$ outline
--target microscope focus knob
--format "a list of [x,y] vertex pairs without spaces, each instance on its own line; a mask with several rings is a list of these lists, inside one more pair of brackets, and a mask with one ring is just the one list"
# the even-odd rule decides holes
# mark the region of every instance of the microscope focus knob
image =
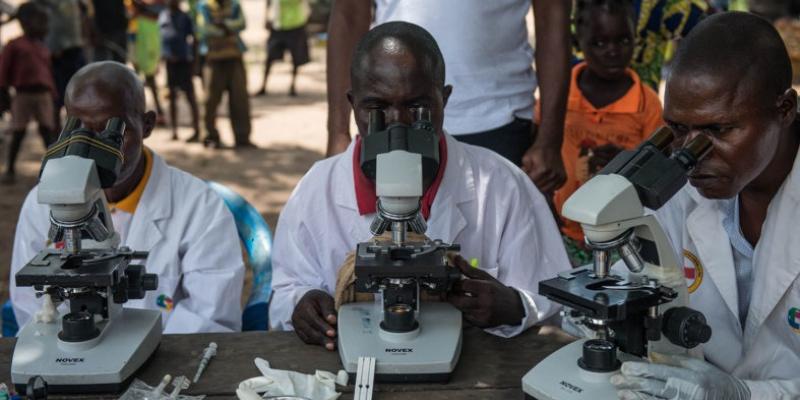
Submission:
[[704,315],[700,312],[687,307],[675,307],[666,311],[663,316],[662,331],[669,341],[676,345],[689,349],[693,348],[702,343],[706,343],[710,338],[712,333],[712,329],[707,323]]
[[588,371],[602,373],[615,371],[620,368],[621,364],[617,357],[617,346],[611,341],[600,339],[592,339],[586,341],[583,345],[583,351],[582,356],[578,361],[579,367]]
[[145,273],[142,277],[142,286],[143,290],[148,291],[156,290],[158,287],[158,274]]

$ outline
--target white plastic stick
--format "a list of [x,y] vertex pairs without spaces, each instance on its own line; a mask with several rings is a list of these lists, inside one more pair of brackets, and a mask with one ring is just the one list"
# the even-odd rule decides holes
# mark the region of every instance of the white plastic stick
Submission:
[[374,357],[359,357],[358,362],[354,395],[354,400],[372,400],[373,389],[375,368],[375,363],[376,361]]

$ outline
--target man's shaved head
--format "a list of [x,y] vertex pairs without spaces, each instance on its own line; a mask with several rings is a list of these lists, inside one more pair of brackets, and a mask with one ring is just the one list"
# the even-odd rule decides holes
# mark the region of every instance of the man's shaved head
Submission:
[[715,76],[723,78],[738,90],[756,89],[758,93],[748,92],[747,95],[758,95],[760,100],[773,101],[791,87],[792,75],[792,66],[784,43],[776,30],[767,20],[749,13],[737,12],[717,14],[707,18],[694,28],[688,36],[681,41],[673,62],[672,75],[707,76]]
[[67,87],[65,97],[65,105],[68,116],[78,118],[82,123],[83,127],[98,133],[104,129],[108,120],[115,117],[124,119],[126,126],[121,149],[124,155],[122,168],[114,187],[106,190],[106,197],[113,202],[121,200],[137,185],[143,176],[145,164],[143,140],[150,135],[154,127],[156,115],[151,111],[146,111],[144,88],[134,71],[121,63],[107,61],[89,64],[74,74]]
[[436,41],[430,33],[420,26],[411,23],[395,21],[379,25],[369,31],[358,44],[355,50],[351,66],[351,83],[355,89],[361,83],[373,57],[379,57],[383,54],[390,53],[408,52],[412,54],[425,72],[439,87],[443,87],[445,80],[445,65],[443,56]]
[[124,108],[136,114],[143,114],[145,110],[145,97],[143,84],[133,70],[123,64],[112,61],[104,61],[89,64],[77,71],[68,84],[65,96],[65,102],[69,102],[78,94],[87,90],[93,90],[100,91],[124,102]]

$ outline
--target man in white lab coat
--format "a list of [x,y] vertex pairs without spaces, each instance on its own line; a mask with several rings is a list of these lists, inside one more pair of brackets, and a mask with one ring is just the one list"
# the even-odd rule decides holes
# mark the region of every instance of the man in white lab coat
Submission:
[[714,148],[690,175],[689,184],[656,214],[684,261],[691,306],[704,313],[713,331],[711,339],[704,347],[705,361],[682,358],[671,359],[668,365],[624,363],[620,374],[611,378],[623,399],[707,399],[746,400],[800,399],[800,192],[800,160],[797,156],[800,139],[800,123],[797,119],[797,93],[791,88],[792,67],[784,44],[770,23],[750,14],[729,13],[712,16],[697,26],[681,43],[666,85],[664,118],[681,144],[699,135],[708,135]]
[[[134,250],[150,252],[145,264],[147,271],[158,275],[159,285],[156,291],[148,291],[143,299],[126,302],[125,307],[161,309],[165,333],[183,333],[237,331],[241,329],[241,294],[243,283],[244,267],[234,219],[222,201],[203,181],[166,164],[158,155],[143,145],[143,139],[149,136],[154,126],[155,113],[145,110],[145,99],[142,84],[130,68],[115,62],[102,62],[88,65],[77,72],[67,88],[66,107],[68,115],[80,119],[86,128],[98,132],[103,130],[107,120],[113,117],[123,117],[126,125],[122,148],[124,161],[116,183],[104,192],[111,206],[114,228],[121,236],[121,244]],[[10,296],[19,325],[29,321],[41,304],[32,287],[15,287],[15,274],[41,250],[48,246],[49,208],[37,203],[37,189],[33,188],[27,197],[21,210],[14,243],[10,283]]]
[[[544,198],[525,175],[515,166],[488,150],[460,143],[442,132],[443,110],[452,87],[444,85],[444,62],[435,40],[423,28],[404,22],[393,22],[376,27],[363,38],[355,54],[351,70],[352,90],[347,94],[354,110],[360,135],[367,133],[368,116],[371,110],[383,110],[387,125],[397,122],[411,125],[415,107],[429,108],[434,127],[440,135],[440,165],[437,178],[428,184],[421,202],[422,213],[428,220],[427,237],[460,244],[464,257],[478,260],[479,269],[471,268],[462,259],[457,264],[469,279],[461,285],[465,292],[450,293],[449,301],[462,311],[467,321],[501,337],[513,336],[556,313],[557,305],[538,295],[537,283],[570,267],[554,221]],[[273,329],[294,329],[305,342],[323,345],[330,350],[335,349],[336,317],[332,295],[335,289],[338,269],[357,243],[371,239],[370,224],[375,214],[374,184],[366,178],[359,167],[360,136],[344,153],[316,163],[299,184],[280,215],[273,250],[273,297],[270,308],[270,321]]]

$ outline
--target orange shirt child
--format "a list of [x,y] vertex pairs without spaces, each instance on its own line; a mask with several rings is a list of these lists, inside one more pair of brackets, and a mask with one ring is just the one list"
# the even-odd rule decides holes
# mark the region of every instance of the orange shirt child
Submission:
[[[647,85],[642,83],[638,75],[629,67],[626,72],[634,82],[623,96],[612,103],[599,109],[594,107],[583,95],[577,83],[580,73],[587,67],[585,62],[573,67],[566,114],[562,152],[567,178],[565,185],[554,194],[554,203],[559,215],[566,200],[584,183],[603,167],[614,156],[616,149],[633,149],[663,124],[661,103],[656,92]],[[580,225],[563,217],[562,233],[575,241],[583,242],[583,235]]]

